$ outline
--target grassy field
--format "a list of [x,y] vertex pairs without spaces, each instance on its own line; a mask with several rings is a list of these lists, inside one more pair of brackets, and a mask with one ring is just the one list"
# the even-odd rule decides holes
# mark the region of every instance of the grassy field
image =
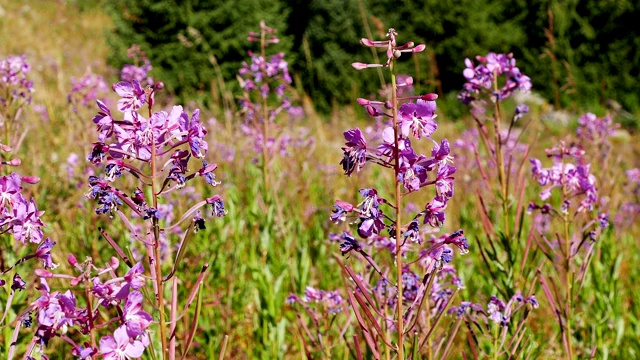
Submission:
[[[268,169],[269,188],[263,188],[263,174],[250,140],[240,131],[241,115],[225,116],[222,109],[201,109],[200,119],[208,129],[209,163],[217,163],[216,179],[223,183],[216,188],[194,185],[193,194],[222,195],[228,215],[208,221],[206,230],[196,233],[179,268],[178,299],[186,300],[205,261],[210,266],[202,284],[198,325],[188,359],[216,359],[224,350],[225,358],[355,358],[353,335],[362,331],[346,303],[342,312],[330,313],[320,304],[308,304],[322,317],[316,325],[300,305],[286,303],[290,293],[303,298],[307,286],[327,290],[340,290],[346,299],[344,264],[367,275],[373,287],[373,272],[357,253],[341,257],[338,243],[330,240],[330,235],[348,229],[329,220],[336,198],[354,204],[361,202],[358,189],[375,186],[382,193],[393,193],[394,181],[372,165],[348,178],[341,169],[343,130],[376,126],[357,105],[338,109],[324,118],[309,110],[303,119],[283,125],[294,133],[302,130],[309,141],[286,156],[275,156]],[[115,253],[99,233],[103,227],[122,248],[131,246],[133,255],[138,251],[127,228],[117,219],[95,215],[93,200],[87,199],[87,176],[99,170],[86,160],[97,137],[92,119],[98,110],[97,106],[81,107],[75,113],[67,100],[72,78],[79,78],[89,71],[104,76],[109,84],[117,82],[117,71],[107,66],[109,18],[96,7],[81,8],[64,1],[0,1],[0,58],[24,53],[32,67],[29,77],[34,83],[33,101],[19,119],[25,135],[16,155],[23,160],[18,172],[39,177],[40,183],[25,188],[34,197],[47,225],[45,235],[58,242],[53,251],[54,261],[61,264],[54,272],[67,273],[73,271],[65,259],[70,252],[80,260],[91,257],[95,265],[105,263]],[[577,118],[593,109],[583,109],[583,113],[569,113],[555,110],[546,102],[531,96],[524,98],[532,110],[514,128],[525,148],[515,148],[507,213],[512,224],[504,226],[500,187],[495,186],[496,174],[483,174],[475,161],[486,164],[487,154],[479,143],[479,155],[455,144],[477,126],[470,116],[456,120],[440,115],[434,140],[449,138],[456,167],[456,193],[448,206],[442,233],[463,229],[469,244],[469,253],[461,257],[455,249],[452,264],[465,286],[456,291],[449,308],[466,301],[485,305],[494,294],[506,302],[518,289],[526,296],[536,294],[540,307],[514,314],[514,325],[527,313],[516,358],[567,358],[557,317],[545,294],[545,286],[562,293],[564,274],[555,277],[553,251],[534,230],[535,216],[525,211],[530,202],[540,203],[539,194],[543,188],[531,177],[528,158],[535,157],[550,165],[544,150],[563,140],[568,144],[575,143]],[[585,149],[599,192],[598,208],[612,220],[593,244],[588,257],[576,259],[578,265],[589,269],[575,294],[571,321],[573,357],[631,359],[640,358],[639,276],[640,249],[638,215],[621,211],[623,202],[640,202],[624,171],[640,166],[637,136],[619,128],[608,140],[610,146],[592,142]],[[508,358],[504,353],[495,354],[496,338],[490,325],[475,327],[462,325],[453,338],[449,358]],[[27,291],[17,293],[0,333],[2,358],[8,353],[18,314],[37,298],[35,264],[27,264],[19,271],[27,283]],[[7,234],[1,236],[5,264],[11,264],[30,252]],[[435,350],[457,323],[457,317],[444,313],[433,338]],[[45,352],[52,359],[73,358],[69,344],[55,338]],[[181,355],[193,318],[193,311],[178,319],[178,348]],[[202,197],[184,193],[170,202],[178,214]],[[382,249],[375,249],[376,260],[395,276],[394,258]],[[33,335],[33,329],[21,329],[17,342],[17,356],[22,356]],[[430,194],[418,192],[407,197],[406,204],[420,207],[431,199]],[[313,335],[318,324],[322,347],[306,338],[305,325]],[[90,341],[74,328],[65,335],[79,342]],[[67,282],[51,279],[52,288],[64,291]],[[415,143],[417,148],[430,154],[431,142]],[[158,94],[157,102],[169,108],[171,98]],[[505,101],[505,115],[514,112],[516,102]],[[180,238],[172,233],[169,237],[174,253]],[[72,153],[81,158],[76,166],[67,162]],[[419,356],[424,359],[438,357],[430,349]],[[165,270],[172,268],[171,255],[161,263]],[[156,352],[160,346],[157,333],[151,335]],[[561,204],[561,197],[553,196],[548,201],[555,206]],[[9,291],[5,284],[0,300],[6,301]],[[190,114],[198,105],[183,104]],[[111,91],[108,96],[115,105],[118,96]],[[157,314],[150,305],[148,310],[157,321]],[[421,323],[416,333],[428,330]],[[3,166],[3,176],[11,171]],[[516,329],[509,328],[507,339]],[[142,358],[156,357],[148,352]]]

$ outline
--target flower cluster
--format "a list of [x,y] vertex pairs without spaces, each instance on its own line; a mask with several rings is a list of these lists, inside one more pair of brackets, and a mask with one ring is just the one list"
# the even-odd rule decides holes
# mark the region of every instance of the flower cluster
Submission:
[[5,59],[0,59],[0,91],[0,105],[5,106],[12,101],[12,99],[4,98],[5,94],[12,96],[13,100],[24,100],[25,103],[30,103],[31,99],[31,93],[34,91],[33,86],[33,82],[27,79],[27,74],[31,71],[31,66],[27,63],[25,54],[21,56],[12,56]]
[[261,46],[261,53],[249,52],[251,63],[244,62],[238,72],[240,85],[244,92],[239,104],[245,123],[240,127],[245,135],[253,140],[255,153],[272,155],[279,151],[281,155],[288,155],[288,147],[297,143],[305,144],[303,135],[297,140],[293,140],[291,135],[284,133],[276,127],[275,120],[283,112],[288,113],[290,120],[303,116],[302,108],[292,105],[290,98],[285,95],[292,81],[288,68],[288,64],[284,59],[284,53],[278,53],[267,57],[266,52],[267,45],[276,44],[280,41],[275,35],[276,30],[265,25],[264,21],[260,22],[260,32],[251,32],[248,37],[249,42],[258,42]]
[[619,128],[619,124],[613,122],[613,120],[610,116],[598,117],[592,113],[588,113],[578,118],[578,126],[576,129],[576,134],[579,139],[594,142],[600,142],[607,141],[610,136],[614,134],[615,130]]
[[74,77],[71,78],[72,87],[67,97],[68,102],[72,104],[74,112],[77,112],[77,107],[78,105],[86,108],[94,105],[96,100],[99,99],[104,102],[106,100],[102,97],[110,90],[104,79],[101,75],[90,73],[88,73],[78,80]]
[[[52,338],[59,336],[72,345],[74,354],[82,359],[88,359],[90,355],[100,354],[105,359],[121,359],[123,355],[129,358],[139,357],[150,343],[147,329],[153,320],[150,314],[141,309],[144,301],[141,289],[147,282],[143,275],[144,269],[140,263],[133,266],[124,276],[115,277],[120,262],[115,258],[111,258],[103,268],[98,268],[88,260],[79,264],[73,255],[69,255],[68,261],[80,274],[76,276],[57,275],[45,270],[36,270],[37,274],[40,278],[40,297],[32,303],[28,311],[37,313],[37,322],[36,337],[40,345],[46,345]],[[103,328],[108,324],[101,324],[104,317],[113,318],[109,323],[116,326],[112,333],[102,336],[99,342],[99,349],[90,344],[78,345],[65,335],[73,327],[83,334],[89,334]],[[83,292],[83,297],[90,303],[79,305],[75,294],[70,289],[64,292],[52,291],[46,278],[60,278],[70,281],[71,288],[84,282],[89,288],[87,292]],[[111,278],[105,282],[100,278],[106,274],[111,274]]]
[[524,298],[522,294],[518,292],[506,303],[495,296],[491,296],[485,308],[481,305],[466,301],[461,302],[459,306],[455,307],[451,307],[448,311],[449,314],[459,317],[465,316],[465,321],[470,321],[481,327],[480,319],[486,324],[488,320],[498,324],[503,327],[508,327],[513,316],[527,305],[531,308],[536,309],[540,306],[535,295]]
[[46,226],[41,219],[44,211],[39,211],[33,198],[27,200],[22,193],[23,188],[22,183],[35,184],[39,179],[32,177],[23,177],[13,172],[12,174],[0,177],[0,233],[12,233],[15,239],[25,245],[29,242],[38,244],[42,242],[43,236],[42,228]]
[[539,185],[546,186],[539,195],[542,200],[547,200],[551,196],[553,188],[557,188],[564,194],[565,202],[563,205],[563,212],[568,212],[572,201],[578,200],[579,204],[575,212],[577,213],[592,210],[594,205],[598,199],[595,176],[590,173],[590,164],[582,164],[582,155],[584,155],[584,151],[576,147],[567,147],[562,143],[558,146],[547,150],[547,156],[554,159],[554,164],[549,168],[544,168],[540,160],[534,158],[530,159],[532,167],[531,170],[533,177],[537,180]]
[[[143,104],[147,103],[151,108],[153,104],[153,92],[159,88],[158,84],[145,92],[136,80],[132,82],[120,82],[114,85],[114,91],[121,96],[117,106],[122,115],[122,120],[115,119],[106,105],[102,101],[97,101],[100,110],[93,120],[97,127],[99,142],[94,143],[93,149],[88,159],[95,164],[106,162],[104,179],[93,176],[89,178],[90,191],[87,196],[98,200],[97,213],[112,213],[125,202],[138,215],[146,219],[158,216],[157,209],[150,207],[145,200],[141,190],[137,188],[132,197],[128,197],[121,191],[108,184],[127,171],[139,179],[149,176],[129,161],[134,159],[143,163],[151,163],[152,154],[167,159],[163,166],[165,177],[163,181],[163,194],[184,187],[186,182],[196,177],[203,177],[208,184],[215,186],[219,184],[213,171],[217,168],[217,164],[209,164],[204,159],[208,146],[205,136],[207,132],[199,120],[199,110],[196,109],[190,117],[181,106],[174,106],[170,112],[160,111],[151,114],[148,119],[139,113]],[[214,200],[208,199],[198,205],[211,204],[214,208],[214,215],[219,216],[224,215],[225,211],[221,199],[217,196]],[[196,171],[189,173],[188,164],[192,156],[201,160],[202,166]],[[188,150],[180,148],[187,146]]]
[[150,61],[146,56],[145,52],[141,50],[140,45],[132,45],[127,51],[127,57],[134,60],[134,64],[126,64],[122,67],[120,75],[121,80],[127,82],[133,82],[134,80],[146,86],[152,86],[155,84],[153,78],[148,75],[152,68]]
[[289,295],[286,302],[291,305],[295,303],[300,303],[304,304],[308,311],[312,311],[307,305],[314,304],[319,305],[330,313],[335,314],[340,313],[345,307],[346,303],[339,291],[326,291],[317,289],[310,286],[306,286],[304,297],[300,298],[293,294]]
[[[484,93],[489,93],[493,102],[498,101],[509,97],[517,90],[525,92],[530,91],[532,85],[529,77],[521,73],[518,67],[512,53],[504,54],[489,53],[487,56],[477,56],[478,66],[470,59],[465,60],[466,69],[462,72],[467,82],[463,85],[463,90],[458,97],[464,104],[469,104],[477,99],[477,94]],[[503,74],[506,79],[502,87],[498,89],[496,85],[496,79]]]
[[[426,45],[415,45],[412,41],[402,45],[397,44],[395,30],[390,28],[385,41],[360,40],[362,45],[386,50],[387,60],[385,64],[352,63],[356,70],[388,66],[392,75],[392,86],[383,93],[385,100],[356,99],[369,115],[375,118],[381,129],[374,134],[375,141],[368,141],[360,127],[344,131],[345,144],[342,148],[343,157],[340,163],[345,175],[350,176],[364,169],[367,164],[377,165],[387,170],[394,184],[395,194],[385,195],[375,188],[369,187],[360,189],[361,201],[356,205],[337,199],[330,218],[333,223],[357,223],[357,237],[347,231],[329,236],[331,240],[339,243],[339,249],[342,255],[358,254],[365,262],[365,272],[356,272],[347,264],[341,264],[342,269],[353,282],[345,282],[349,296],[349,303],[357,318],[366,313],[376,332],[381,333],[380,323],[384,323],[387,330],[385,337],[390,340],[390,331],[396,331],[398,338],[397,348],[386,342],[403,359],[405,325],[420,323],[430,328],[436,316],[445,310],[454,293],[463,285],[454,268],[449,264],[452,260],[452,247],[457,247],[461,253],[467,253],[469,246],[462,230],[439,236],[434,236],[444,224],[447,204],[454,194],[454,176],[457,169],[452,163],[448,139],[437,141],[431,138],[437,129],[435,94],[398,96],[400,89],[408,89],[414,82],[409,76],[395,76],[395,61],[403,54],[422,52]],[[433,198],[424,205],[423,211],[416,207],[403,206],[401,198],[425,188],[432,188]],[[413,141],[427,139],[433,144],[429,154],[419,153],[413,146]],[[380,255],[380,249],[386,250],[395,260],[392,265],[385,261],[388,256],[382,256],[380,266],[370,254]],[[372,339],[366,338],[371,351],[377,351]],[[364,334],[371,332],[363,322],[358,320]],[[404,220],[402,213],[416,213],[408,220]],[[388,276],[396,271],[395,282]]]

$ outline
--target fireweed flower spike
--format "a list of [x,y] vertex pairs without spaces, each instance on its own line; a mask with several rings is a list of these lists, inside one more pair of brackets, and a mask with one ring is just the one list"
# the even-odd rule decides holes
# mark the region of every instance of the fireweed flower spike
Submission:
[[243,62],[242,67],[238,72],[238,80],[244,92],[240,100],[240,111],[243,116],[244,124],[240,127],[244,133],[253,140],[255,152],[261,156],[261,164],[263,172],[263,186],[268,189],[268,168],[270,160],[278,152],[283,155],[288,154],[291,146],[296,145],[302,147],[310,144],[311,140],[302,135],[295,139],[276,124],[276,120],[282,112],[288,113],[290,118],[298,117],[303,112],[301,107],[292,106],[290,98],[286,96],[287,90],[291,88],[292,79],[288,69],[288,64],[284,59],[285,53],[277,53],[267,57],[267,47],[271,44],[277,44],[280,40],[275,36],[276,30],[267,26],[264,21],[260,21],[260,32],[251,32],[248,37],[249,42],[256,42],[260,44],[260,53],[249,52],[251,63]]
[[[346,176],[362,171],[367,163],[378,165],[387,170],[388,177],[394,184],[395,192],[382,195],[377,188],[364,188],[359,191],[363,199],[356,206],[341,200],[336,201],[331,219],[334,223],[348,222],[357,226],[357,237],[346,231],[331,238],[339,244],[339,252],[346,257],[341,267],[353,282],[347,282],[348,303],[357,316],[363,312],[373,314],[375,331],[385,339],[385,344],[398,353],[398,358],[405,359],[405,334],[413,329],[417,322],[422,321],[435,325],[433,321],[444,309],[461,284],[450,264],[452,251],[449,245],[458,247],[462,253],[468,252],[468,244],[461,231],[450,237],[428,240],[427,231],[437,232],[444,222],[446,205],[453,193],[453,182],[456,168],[450,165],[450,149],[448,140],[437,141],[432,138],[438,127],[436,121],[436,94],[398,98],[398,89],[413,84],[413,79],[405,76],[399,83],[396,73],[396,60],[404,54],[422,52],[426,47],[409,42],[399,45],[396,40],[397,32],[390,28],[385,41],[362,40],[362,45],[386,50],[387,61],[383,64],[352,63],[356,70],[380,67],[390,69],[392,82],[390,99],[374,100],[360,98],[356,100],[372,117],[384,117],[392,122],[381,131],[381,137],[370,143],[358,127],[344,132],[345,143],[342,149],[343,157],[340,163]],[[425,210],[417,213],[408,221],[400,216],[407,211],[403,206],[402,198],[410,193],[430,188],[435,199],[425,205]],[[356,273],[346,261],[361,256],[375,272]],[[426,139],[431,141],[432,151],[428,154],[417,153],[412,142]],[[383,256],[376,260],[370,254],[379,254],[382,249],[394,259],[393,263],[376,263],[390,258]],[[364,323],[359,323],[365,334],[370,332]],[[397,332],[397,342],[392,340],[391,331]],[[421,251],[423,244],[429,247],[427,252]],[[395,281],[386,276],[395,273]],[[455,281],[446,281],[449,276],[455,277]],[[366,340],[373,352],[372,341]],[[429,304],[423,309],[422,302]],[[291,296],[293,303],[297,297]]]
[[[107,359],[139,358],[150,343],[149,334],[155,334],[162,343],[162,358],[167,359],[169,351],[175,354],[176,342],[169,342],[168,303],[163,296],[167,293],[166,284],[171,278],[184,275],[176,273],[195,226],[200,229],[204,228],[204,219],[200,214],[200,209],[210,204],[216,217],[224,216],[226,212],[222,197],[218,195],[203,199],[180,216],[174,216],[171,205],[160,203],[195,178],[201,178],[211,186],[219,185],[214,172],[218,165],[207,162],[208,148],[205,129],[199,118],[199,110],[195,110],[191,116],[180,106],[175,106],[169,111],[154,111],[154,93],[164,87],[159,81],[144,90],[137,79],[116,83],[112,88],[121,98],[117,105],[117,113],[112,113],[106,104],[98,100],[98,115],[92,120],[96,125],[98,140],[94,145],[89,159],[94,165],[104,165],[104,174],[90,176],[87,197],[97,199],[96,213],[109,215],[120,220],[132,238],[134,259],[129,258],[114,239],[103,229],[100,233],[118,255],[105,264],[94,264],[90,258],[80,264],[75,256],[69,254],[68,261],[77,274],[69,275],[39,269],[34,273],[42,280],[39,289],[43,295],[30,305],[29,311],[38,313],[34,342],[45,346],[52,337],[60,337],[71,344],[76,355],[86,357],[98,354]],[[12,206],[13,216],[3,220],[4,231],[11,225],[20,241],[41,242],[42,237],[40,215],[33,202],[16,202],[21,186],[21,178],[16,175],[0,179],[0,200],[4,206]],[[41,261],[48,270],[56,266],[50,256],[51,248],[55,243],[46,238],[33,256]],[[80,346],[73,342],[67,332],[68,328],[77,328],[76,334],[91,334],[91,343]],[[178,248],[171,243],[169,234],[174,234],[185,220],[190,220]],[[52,292],[47,282],[50,278],[69,282],[69,290]],[[139,186],[132,188],[121,188],[120,182],[127,177]],[[179,251],[173,263],[164,261],[176,247]],[[119,270],[120,259],[130,267],[127,272]],[[149,267],[147,274],[142,262],[134,263],[138,259],[147,259]],[[143,291],[149,280],[153,285],[152,291]],[[110,326],[105,326],[101,319],[109,319]],[[85,287],[79,289],[81,296],[75,296],[76,287]],[[146,292],[156,295],[145,299]],[[171,263],[171,270],[161,264]],[[194,286],[200,286],[202,275]],[[152,318],[151,309],[156,312]]]
[[[558,317],[566,355],[573,359],[573,322],[575,289],[580,289],[588,270],[590,261],[593,256],[597,239],[608,225],[608,215],[598,211],[599,203],[595,177],[590,171],[590,166],[584,157],[585,151],[576,146],[568,146],[561,142],[558,146],[546,150],[548,157],[552,159],[553,165],[548,168],[543,167],[541,160],[530,158],[532,175],[539,185],[544,187],[540,193],[540,199],[545,201],[550,199],[555,192],[561,200],[559,207],[548,203],[542,204],[530,203],[529,208],[530,212],[536,211],[547,223],[558,222],[562,231],[550,233],[547,227],[537,228],[538,236],[546,240],[538,245],[548,258],[559,258],[561,263],[551,268],[556,272],[541,275],[541,282],[550,303],[558,305]],[[548,280],[562,286],[555,286],[556,292],[552,294],[548,287]]]

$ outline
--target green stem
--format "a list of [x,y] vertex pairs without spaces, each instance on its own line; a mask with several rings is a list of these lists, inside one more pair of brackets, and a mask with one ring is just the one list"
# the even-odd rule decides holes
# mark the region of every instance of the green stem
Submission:
[[[504,158],[502,146],[502,142],[500,137],[501,125],[500,127],[501,113],[499,99],[496,99],[494,103],[494,139],[496,146],[496,159],[498,170],[498,175],[500,186],[502,200],[503,216],[503,221],[504,231],[507,238],[509,237],[509,229],[508,198],[507,200],[508,192],[508,186],[505,173]],[[497,73],[494,73],[494,91],[497,95],[498,91]]]
[[493,359],[496,360],[498,359],[498,339],[499,327],[497,324],[493,324],[494,331],[493,332]]
[[[157,217],[153,216],[152,219],[152,224],[154,239],[154,260],[157,292],[156,297],[160,320],[159,320],[163,359],[167,359],[167,340],[166,336],[167,332],[165,319],[162,275],[160,263],[160,252],[159,248],[160,242],[160,230]],[[157,210],[158,206],[158,196],[156,192],[157,183],[156,154],[156,147],[155,138],[152,137],[151,156],[151,180],[153,207]],[[151,107],[149,111],[151,118]]]
[[397,307],[398,355],[398,359],[404,360],[404,343],[403,304],[402,263],[401,244],[402,246],[401,229],[401,214],[402,204],[401,183],[397,180],[400,170],[399,137],[398,110],[398,104],[396,84],[395,67],[395,58],[390,61],[392,93],[394,139],[395,143],[394,162],[395,205],[396,209],[395,229],[396,247],[397,288],[398,286],[397,297]]
[[566,293],[565,307],[566,329],[568,358],[573,360],[572,337],[571,325],[572,309],[572,287],[573,283],[571,267],[571,240],[569,237],[569,220],[566,214],[563,218],[564,225],[565,253],[565,271]]
[[[268,117],[269,115],[267,98],[261,95],[262,101],[263,131],[262,158],[262,166],[263,184],[263,188],[265,199],[267,198],[269,188],[268,179],[268,159],[269,161],[267,145],[268,144],[269,128],[269,121]],[[266,60],[266,30],[261,27],[261,55],[264,63]],[[264,76],[264,81],[266,81],[268,77]]]

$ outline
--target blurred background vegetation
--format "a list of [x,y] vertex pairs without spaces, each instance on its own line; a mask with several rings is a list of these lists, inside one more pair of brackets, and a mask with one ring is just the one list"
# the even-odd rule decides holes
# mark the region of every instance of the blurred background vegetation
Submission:
[[[462,59],[489,52],[513,52],[519,64],[534,81],[534,89],[556,107],[576,109],[586,105],[612,109],[626,115],[640,111],[640,27],[636,25],[640,14],[640,5],[634,0],[466,0],[447,2],[435,0],[416,1],[398,0],[199,0],[185,1],[163,0],[115,0],[104,2],[113,23],[108,42],[112,50],[109,56],[110,64],[117,68],[126,61],[126,50],[133,42],[142,45],[155,67],[155,73],[177,94],[184,96],[198,92],[202,99],[215,100],[210,95],[217,76],[222,76],[225,82],[235,84],[235,76],[247,49],[246,35],[262,18],[283,36],[278,50],[285,52],[298,82],[318,110],[328,112],[334,104],[350,103],[356,94],[374,93],[381,85],[375,72],[356,73],[342,64],[371,59],[371,52],[356,42],[362,37],[383,38],[389,27],[395,27],[402,39],[428,44],[427,56],[407,57],[403,71],[412,73],[420,91],[432,91],[443,95],[458,92],[464,80],[461,75]],[[635,126],[632,116],[626,116],[626,125]],[[216,73],[212,61],[214,57],[222,72]]]

